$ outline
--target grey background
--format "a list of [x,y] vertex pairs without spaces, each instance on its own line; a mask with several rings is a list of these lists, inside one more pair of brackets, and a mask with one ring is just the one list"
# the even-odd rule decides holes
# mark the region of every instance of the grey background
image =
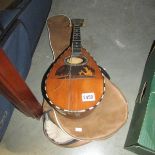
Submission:
[[[114,135],[110,139],[99,141],[95,141],[89,144],[76,148],[71,148],[73,149],[59,147],[53,144],[43,135],[42,128],[42,120],[38,121],[32,119],[25,116],[15,109],[15,111],[3,140],[0,146],[0,154],[9,155],[65,155],[131,155],[134,154],[124,149],[123,148],[127,134],[131,118],[143,71],[146,59],[152,43],[155,38],[155,0],[85,0],[53,0],[53,4],[49,16],[60,14],[64,14],[72,18],[85,18],[85,27],[81,29],[82,31],[82,44],[94,57],[102,67],[106,68],[111,77],[111,79],[121,90],[127,99],[129,108],[129,115],[127,123]],[[42,97],[40,88],[42,77],[46,70],[53,60],[51,50],[49,46],[47,27],[45,26],[32,61],[32,66],[27,79],[27,83],[34,93],[39,101],[42,103],[43,98]]]

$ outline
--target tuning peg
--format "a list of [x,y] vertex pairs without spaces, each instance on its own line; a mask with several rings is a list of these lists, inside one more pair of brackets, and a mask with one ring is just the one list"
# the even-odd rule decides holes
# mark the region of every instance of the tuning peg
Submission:
[[86,27],[86,20],[85,20],[82,25],[82,27]]

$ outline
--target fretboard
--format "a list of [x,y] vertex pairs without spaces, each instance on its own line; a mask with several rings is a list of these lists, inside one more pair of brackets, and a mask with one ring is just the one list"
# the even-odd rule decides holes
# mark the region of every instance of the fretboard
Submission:
[[80,30],[80,26],[78,25],[73,25],[73,29],[72,40],[72,55],[75,56],[79,56],[81,53],[81,39]]

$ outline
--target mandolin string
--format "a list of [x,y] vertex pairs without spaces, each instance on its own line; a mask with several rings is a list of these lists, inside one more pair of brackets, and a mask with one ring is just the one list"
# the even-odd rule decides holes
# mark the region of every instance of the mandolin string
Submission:
[[[68,102],[68,111],[70,111],[71,105],[71,92],[72,94],[71,85],[71,80],[72,76],[71,73],[72,69],[72,65],[70,63],[69,68],[69,93],[68,98],[69,96],[68,100],[69,104]],[[71,53],[70,60],[72,60],[73,46],[73,38],[74,30],[74,26],[72,22],[72,42],[71,51],[72,49]]]
[[[75,35],[76,33],[75,38],[76,36],[75,41],[79,42],[75,45],[76,46],[76,48],[75,46],[76,50],[81,50],[81,48],[79,46],[80,37],[79,39],[80,35],[80,24],[77,20],[76,26],[75,30],[76,28]],[[78,101],[77,103],[78,99],[77,100],[78,96],[74,96],[76,97],[75,102],[75,109],[79,109],[78,106]],[[78,71],[77,66],[76,68],[75,66],[75,71],[77,68],[76,74]]]
[[[81,52],[81,36],[80,32],[81,20],[77,20],[79,21],[76,21],[76,36],[75,34],[76,38],[75,41],[77,41],[75,46],[77,47],[75,47],[76,49],[79,56]],[[79,110],[77,109],[79,109],[78,106],[79,102],[78,104],[78,96],[74,96],[76,97],[75,102],[76,102],[75,105],[75,109]],[[76,73],[79,72],[76,66],[75,69],[76,70],[78,71],[75,71]]]
[[[68,98],[69,96],[68,103],[69,101],[68,105],[68,109],[70,112],[71,104],[71,91],[72,93],[71,86],[71,82],[72,74],[71,76],[72,65],[70,65],[69,68],[69,94]],[[71,57],[72,59],[72,55],[71,53]]]
[[[73,28],[72,29],[72,46],[71,50],[72,48],[71,57],[71,63],[73,63],[72,61],[74,60],[72,58],[75,56],[73,55],[74,49],[74,41],[77,39],[75,37],[77,36],[75,35],[77,30],[76,29],[76,24],[74,20],[72,23]],[[75,104],[73,103],[71,103],[73,101],[72,97],[72,93],[74,93],[76,92],[72,92],[71,88],[72,90],[72,87],[71,82],[70,83],[70,90],[71,94],[70,92],[70,104],[69,104],[71,108],[71,104]],[[72,75],[71,76],[72,72],[72,64],[70,66],[70,81],[71,81]],[[75,67],[74,69],[76,69]],[[75,106],[76,108],[76,105]]]
[[[80,24],[79,22],[76,28],[76,33],[77,31],[76,36],[78,38],[76,38],[78,42],[78,44],[76,45],[78,45],[77,49],[80,50],[82,49],[79,47],[79,43],[80,39],[79,36],[80,38]],[[79,109],[78,106],[78,102],[77,104],[78,98],[77,100],[78,96],[76,96],[76,100],[75,109]]]

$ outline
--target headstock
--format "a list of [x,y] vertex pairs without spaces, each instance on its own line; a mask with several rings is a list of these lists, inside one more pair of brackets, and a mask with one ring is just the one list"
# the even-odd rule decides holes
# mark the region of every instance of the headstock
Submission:
[[72,24],[75,26],[81,26],[79,27],[83,26],[84,23],[84,19],[72,19]]

